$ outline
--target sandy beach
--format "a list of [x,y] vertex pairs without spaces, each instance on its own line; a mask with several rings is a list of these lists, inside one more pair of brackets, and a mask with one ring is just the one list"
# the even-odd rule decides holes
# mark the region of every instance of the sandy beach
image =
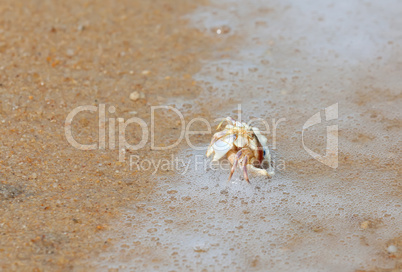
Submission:
[[[63,3],[44,1],[5,1],[0,4],[0,133],[1,137],[0,180],[0,270],[5,271],[371,271],[402,271],[401,105],[402,5],[397,1],[378,3],[371,1],[302,1],[195,1],[70,1]],[[237,170],[231,181],[227,183],[230,167],[212,164],[204,154],[220,119],[227,116],[244,121],[256,120],[256,126],[265,129],[276,172],[275,177],[252,176],[249,185]],[[186,135],[189,130],[199,133]]]

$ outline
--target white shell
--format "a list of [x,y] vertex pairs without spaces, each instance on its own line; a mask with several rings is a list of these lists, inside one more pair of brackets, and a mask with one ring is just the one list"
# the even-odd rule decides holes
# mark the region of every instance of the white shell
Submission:
[[[227,117],[228,124],[226,125],[224,130],[219,133],[227,134],[224,137],[218,140],[212,145],[208,148],[207,153],[207,158],[214,153],[213,161],[217,161],[223,157],[235,146],[238,148],[248,147],[254,150],[258,149],[257,141],[249,138],[241,133],[235,134],[229,134],[234,133],[233,129],[243,129],[247,131],[252,130],[263,148],[264,152],[264,156],[263,161],[268,162],[269,168],[267,169],[260,169],[253,166],[247,166],[253,169],[259,173],[264,173],[264,175],[273,176],[274,174],[274,170],[271,164],[271,155],[268,146],[268,141],[266,137],[262,135],[259,129],[255,127],[250,126],[245,123],[238,122],[229,117]],[[215,137],[219,137],[220,135],[215,134]]]
[[266,147],[267,145],[267,141],[268,141],[266,137],[263,135],[261,133],[259,129],[255,127],[252,127],[253,130],[259,141],[263,147]]
[[229,135],[225,137],[224,137],[213,144],[212,149],[214,150],[215,154],[213,160],[214,161],[216,161],[223,157],[227,152],[233,148],[233,144],[235,137],[235,135]]

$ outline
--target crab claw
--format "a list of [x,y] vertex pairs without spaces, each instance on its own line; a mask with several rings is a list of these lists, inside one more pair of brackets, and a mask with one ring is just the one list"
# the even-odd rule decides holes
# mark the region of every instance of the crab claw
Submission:
[[214,154],[214,150],[213,146],[215,143],[226,135],[226,131],[223,131],[215,133],[207,150],[206,156],[209,157],[213,152]]
[[275,173],[274,172],[273,170],[268,171],[265,169],[258,168],[254,166],[249,164],[248,167],[248,171],[252,173],[253,174],[265,176],[269,178],[273,177]]
[[234,135],[229,135],[220,139],[214,143],[212,149],[213,147],[214,154],[213,161],[217,161],[227,154],[233,147]]

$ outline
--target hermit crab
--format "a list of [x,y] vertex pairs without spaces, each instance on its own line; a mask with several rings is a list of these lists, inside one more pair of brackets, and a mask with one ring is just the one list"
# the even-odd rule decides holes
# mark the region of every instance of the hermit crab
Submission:
[[223,123],[226,121],[227,123],[226,127],[221,131],[215,133],[207,150],[206,156],[208,157],[214,154],[213,161],[217,161],[226,156],[232,165],[231,171],[229,177],[230,180],[237,166],[243,171],[244,179],[250,183],[248,175],[249,172],[270,177],[274,176],[274,170],[272,166],[271,157],[267,144],[267,138],[263,136],[258,128],[250,126],[245,123],[236,121],[230,117],[226,117],[218,126],[217,130],[219,130]]

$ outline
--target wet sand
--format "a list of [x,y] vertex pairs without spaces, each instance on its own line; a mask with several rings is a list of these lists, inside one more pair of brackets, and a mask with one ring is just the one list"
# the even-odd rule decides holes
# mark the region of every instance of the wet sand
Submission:
[[[187,16],[195,27],[224,42],[224,51],[215,53],[194,76],[205,87],[196,99],[190,100],[195,111],[205,111],[201,105],[209,105],[210,123],[216,118],[228,116],[240,118],[237,108],[241,105],[241,118],[245,121],[255,118],[262,118],[270,124],[269,139],[277,169],[277,175],[271,180],[255,176],[249,186],[238,172],[232,182],[227,183],[229,169],[218,169],[210,164],[203,165],[200,161],[205,152],[187,148],[176,154],[180,159],[190,165],[186,173],[185,167],[178,169],[174,177],[159,177],[153,194],[136,205],[128,208],[121,219],[116,222],[115,230],[121,241],[115,248],[121,250],[102,254],[100,259],[102,267],[117,268],[128,270],[140,267],[147,270],[235,271],[400,271],[400,236],[402,230],[400,168],[400,113],[401,99],[398,56],[402,53],[399,44],[397,10],[401,10],[401,5],[395,1],[384,7],[358,1],[318,3],[307,1],[299,4],[280,1],[265,3],[258,1],[241,2],[223,1],[199,8]],[[322,156],[326,153],[327,127],[335,125],[339,141],[338,166],[334,169],[311,158],[306,148]],[[322,123],[303,129],[308,120],[319,112]],[[179,110],[184,110],[182,101],[171,100]],[[272,123],[283,119],[275,132]],[[332,115],[330,109],[336,109],[336,116]]]
[[[398,12],[402,6],[393,0],[386,6],[358,1],[316,5],[252,1],[250,6],[231,2],[209,3],[181,1],[123,2],[69,2],[60,6],[48,2],[11,2],[0,5],[0,68],[1,120],[2,149],[0,191],[1,217],[0,266],[3,270],[70,271],[115,271],[191,271],[399,271],[401,267],[401,219],[400,146],[401,66],[398,60],[401,55]],[[105,104],[106,118],[141,118],[150,126],[151,106],[170,105],[181,112],[187,124],[194,118],[204,118],[209,121],[229,115],[238,118],[240,103],[242,119],[261,118],[270,121],[286,118],[278,127],[273,155],[276,162],[284,162],[272,180],[254,176],[250,186],[237,174],[231,183],[226,183],[228,170],[196,165],[196,158],[203,158],[204,151],[195,151],[184,141],[174,148],[162,151],[151,150],[150,140],[140,151],[126,151],[126,162],[119,162],[119,149],[110,150],[107,137],[106,149],[87,151],[74,149],[64,135],[66,117],[76,106]],[[330,122],[339,126],[339,167],[333,169],[314,160],[302,147],[302,125],[313,115],[338,102],[338,118]],[[180,135],[180,118],[172,111],[161,111],[155,117],[156,144],[163,147],[173,144]],[[72,125],[74,138],[83,145],[99,141],[99,113],[83,112],[76,116]],[[139,164],[146,159],[172,161],[172,156],[189,164],[157,170],[130,168],[129,155],[139,156]],[[305,145],[320,154],[325,153],[326,122],[305,132]],[[127,127],[126,137],[131,144],[138,143],[142,137],[139,126]],[[193,135],[190,140],[198,146],[206,146],[212,135]],[[129,97],[132,92],[144,93],[139,99]],[[194,124],[194,129],[206,129],[201,125]],[[109,113],[110,106],[115,107],[115,113]],[[269,140],[274,140],[271,130]]]

